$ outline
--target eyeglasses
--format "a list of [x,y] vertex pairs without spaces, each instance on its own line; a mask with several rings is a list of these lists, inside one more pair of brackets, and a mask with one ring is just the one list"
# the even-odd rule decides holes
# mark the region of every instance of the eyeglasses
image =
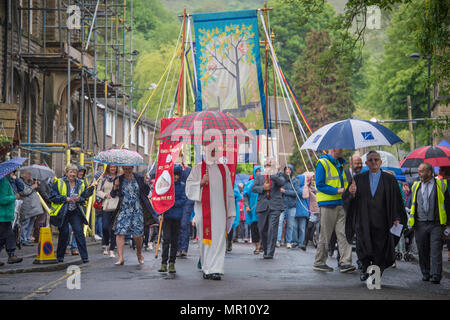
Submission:
[[372,162],[373,161],[377,162],[381,160],[382,159],[367,159],[368,162]]

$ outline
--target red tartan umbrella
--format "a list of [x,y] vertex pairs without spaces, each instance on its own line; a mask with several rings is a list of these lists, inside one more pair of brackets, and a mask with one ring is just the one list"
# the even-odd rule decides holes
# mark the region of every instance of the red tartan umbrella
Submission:
[[425,146],[412,151],[407,157],[400,162],[401,168],[417,168],[421,163],[425,162],[429,163],[434,167],[450,166],[450,147],[440,146]]
[[234,137],[238,138],[237,143],[241,142],[245,139],[251,139],[250,135],[247,131],[245,125],[230,114],[225,114],[221,112],[213,111],[201,111],[186,115],[173,121],[160,135],[158,139],[172,144],[183,143],[190,143],[206,145],[215,140],[218,144],[234,144]]

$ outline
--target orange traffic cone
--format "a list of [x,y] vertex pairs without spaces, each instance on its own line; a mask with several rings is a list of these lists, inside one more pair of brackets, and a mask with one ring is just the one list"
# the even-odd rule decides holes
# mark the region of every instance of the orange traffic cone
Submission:
[[33,263],[36,264],[50,264],[57,263],[54,252],[54,248],[52,240],[51,229],[50,227],[41,227],[40,230],[38,247],[37,248],[37,256]]

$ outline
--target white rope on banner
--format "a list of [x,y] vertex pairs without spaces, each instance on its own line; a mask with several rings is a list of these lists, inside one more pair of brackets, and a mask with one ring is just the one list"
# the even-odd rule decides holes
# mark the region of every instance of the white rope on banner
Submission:
[[[170,73],[172,70],[172,64],[177,52],[178,46],[182,32],[182,28],[180,28],[180,32],[178,38],[169,66],[169,71],[167,74],[166,78],[161,95],[160,102],[158,108],[157,115],[155,121],[155,125],[153,130],[152,141],[151,147],[149,153],[151,156],[153,148],[155,139],[155,135],[160,111],[165,90]],[[157,159],[155,159],[156,163]],[[157,88],[153,89],[156,90],[156,89]]]
[[[289,93],[284,82],[281,82],[284,90],[288,98],[289,104],[294,115],[294,117],[300,130],[302,139],[305,144],[307,137],[295,111],[291,98],[290,99]],[[275,57],[274,51],[269,35],[268,35],[262,12],[259,8],[258,10],[260,13],[260,17],[266,37],[271,51],[272,57],[272,58]],[[278,64],[274,58],[273,60],[273,64],[277,73],[278,77],[282,78],[281,77],[281,73]],[[307,153],[311,165],[314,169],[314,167],[313,163],[308,152]]]

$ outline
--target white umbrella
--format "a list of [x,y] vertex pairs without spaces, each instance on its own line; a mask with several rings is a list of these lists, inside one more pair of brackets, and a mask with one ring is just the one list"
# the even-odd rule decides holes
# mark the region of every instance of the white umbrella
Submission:
[[328,124],[315,131],[305,142],[300,149],[310,149],[315,151],[342,148],[343,149],[357,149],[365,147],[384,145],[389,145],[389,146],[402,141],[394,132],[380,124],[364,120],[348,119]]
[[[382,162],[381,168],[385,170],[389,170],[394,172],[397,174],[402,174],[402,172],[399,161],[397,159],[394,155],[388,152],[384,151],[377,151],[380,155]],[[368,152],[361,157],[363,164],[366,162]],[[365,169],[366,165],[362,168]]]
[[32,178],[41,181],[56,176],[55,172],[53,170],[46,166],[34,164],[34,165],[22,167],[18,170],[21,171],[26,171],[30,172]]

